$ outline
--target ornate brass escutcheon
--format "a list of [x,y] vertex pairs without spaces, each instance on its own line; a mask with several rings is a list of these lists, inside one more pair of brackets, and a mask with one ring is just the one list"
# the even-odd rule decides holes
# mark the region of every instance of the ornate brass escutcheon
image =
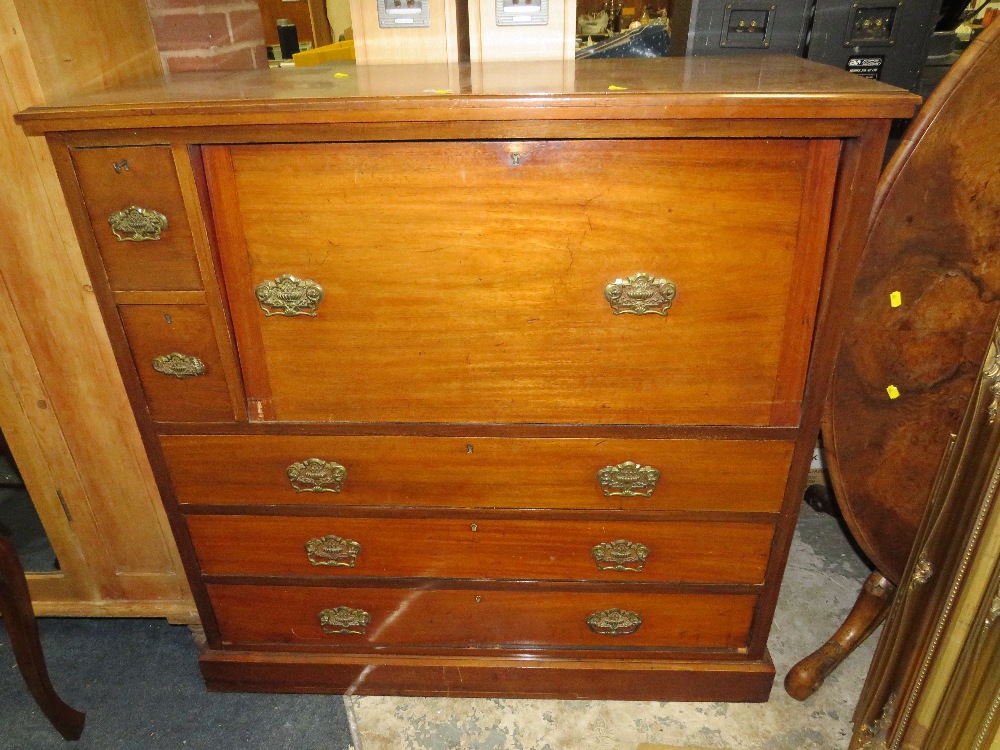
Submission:
[[152,360],[152,366],[154,370],[162,374],[180,379],[183,379],[205,375],[206,368],[204,364],[199,358],[176,352],[156,357]]
[[608,466],[597,472],[597,479],[605,496],[635,496],[650,497],[654,490],[660,478],[660,471],[650,466],[642,466],[630,460],[614,466]]
[[592,613],[587,619],[587,625],[594,633],[604,635],[626,635],[636,632],[642,624],[642,619],[638,613],[616,608]]
[[605,296],[616,315],[627,313],[639,315],[654,314],[665,316],[670,308],[676,295],[676,284],[664,278],[657,278],[647,273],[636,273],[625,279],[618,279],[605,287]]
[[362,549],[362,545],[354,540],[341,538],[335,535],[329,535],[309,540],[304,546],[310,563],[314,566],[348,567],[353,568]]
[[109,216],[108,221],[113,232],[119,241],[156,241],[161,239],[161,234],[168,228],[168,221],[166,215],[154,210],[133,205]]
[[859,729],[858,738],[861,742],[857,750],[888,750],[887,742],[889,730],[892,724],[895,714],[898,695],[894,692],[887,700],[878,719],[870,723],[863,724]]
[[927,558],[925,552],[921,552],[915,565],[909,586],[911,590],[928,582],[933,575],[934,570],[933,565]]
[[995,424],[1000,408],[1000,340],[991,343],[985,362],[983,376],[984,381],[989,382],[989,388],[993,398],[988,407],[989,425]]
[[984,627],[987,629],[991,629],[1000,619],[1000,591],[993,598],[988,609],[984,622]]
[[292,487],[298,492],[327,492],[340,493],[347,471],[345,467],[333,461],[327,461],[317,458],[310,458],[303,461],[293,463],[287,467],[286,472]]
[[321,286],[312,280],[298,278],[289,274],[283,274],[275,279],[262,282],[255,288],[255,295],[261,308],[268,317],[278,315],[289,317],[305,315],[315,317],[319,306],[325,296]]
[[593,546],[591,553],[599,570],[607,570],[641,572],[650,552],[648,547],[640,543],[636,543],[623,539],[607,542]]
[[373,617],[367,612],[360,609],[355,609],[345,606],[341,606],[330,609],[326,609],[318,613],[319,620],[324,633],[329,635],[338,634],[353,634],[364,635],[367,627]]

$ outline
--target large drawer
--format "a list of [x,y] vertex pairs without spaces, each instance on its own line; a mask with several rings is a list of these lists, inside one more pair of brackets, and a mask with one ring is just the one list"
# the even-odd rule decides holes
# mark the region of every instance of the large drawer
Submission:
[[[630,509],[635,510],[697,510],[777,513],[781,504],[794,443],[779,441],[471,438],[434,437],[165,435],[160,438],[180,504],[300,504],[417,507]],[[289,477],[288,468],[314,458],[343,467],[342,482],[323,485],[328,491],[297,491]],[[613,468],[600,476],[614,483],[627,474],[615,468],[628,461],[657,470],[659,478],[654,488],[625,483],[620,487],[602,487],[598,473]],[[298,481],[299,489],[316,488]]]
[[[433,647],[547,647],[627,649],[744,649],[757,597],[745,594],[636,593],[631,591],[585,591],[477,588],[460,589],[416,588],[290,587],[208,584],[208,592],[224,644],[242,646],[273,644],[335,648],[383,645]],[[327,630],[351,632],[325,632],[321,617],[329,610]]]
[[[172,153],[170,147],[138,147],[75,149],[71,152],[111,288],[124,291],[161,290],[196,290],[202,288],[201,276]],[[122,228],[123,222],[140,231],[128,231]],[[152,231],[162,221],[161,232]]]
[[[835,140],[684,140],[310,144],[207,147],[204,152],[213,202],[228,208],[215,216],[227,289],[255,418],[291,421],[631,424],[797,425],[819,289],[839,145]],[[294,178],[295,190],[274,189]]]
[[513,519],[302,517],[190,515],[186,518],[204,574],[330,577],[357,576],[534,580],[599,580],[633,582],[762,583],[774,530],[771,524],[691,521],[585,521]]

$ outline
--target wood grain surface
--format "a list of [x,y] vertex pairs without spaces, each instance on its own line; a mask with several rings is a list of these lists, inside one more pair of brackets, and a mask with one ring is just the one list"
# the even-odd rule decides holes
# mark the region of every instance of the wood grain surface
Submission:
[[[73,149],[73,161],[83,190],[95,237],[113,290],[199,290],[203,287],[171,151],[168,147],[133,147],[125,148]],[[109,223],[109,216],[132,206],[155,210],[164,215],[168,223],[159,240],[122,241],[113,232]]]
[[[828,214],[834,174],[805,141],[796,141],[595,142],[258,146],[231,148],[237,198],[220,194],[228,180],[207,164],[214,202],[238,207],[219,216],[220,222],[240,221],[220,234],[224,274],[243,281],[247,263],[252,286],[227,285],[245,371],[264,371],[275,419],[287,421],[375,421],[642,424],[769,424],[777,393],[782,403],[774,418],[781,424],[796,424],[806,360],[788,361],[810,341],[826,232],[799,235],[802,207],[816,201]],[[604,295],[606,285],[643,271],[676,283],[677,297],[667,316],[615,314]],[[264,316],[253,293],[258,284],[285,274],[317,282],[326,293],[316,317]],[[766,204],[752,199],[761,180],[769,184]],[[265,400],[252,391],[254,378],[247,378],[248,400]],[[628,154],[627,160],[607,160],[608,152]]]
[[[444,647],[499,646],[676,649],[738,649],[745,645],[756,596],[736,594],[688,594],[617,592],[590,592],[583,588],[559,592],[512,589],[360,588],[253,586],[224,586],[211,583],[208,587],[225,645],[278,644],[332,649],[376,645]],[[324,634],[317,613],[340,605],[363,610],[373,617],[364,634]],[[643,621],[636,632],[625,635],[605,635],[592,632],[586,622],[591,613],[616,608],[639,614]]]
[[141,0],[119,0],[109,3],[95,3],[90,0],[4,0],[16,13],[26,53],[25,62],[30,65],[41,89],[42,96],[31,104],[48,103],[83,92],[98,93],[142,81],[157,80],[161,75],[161,63],[150,19],[148,5]]
[[[614,520],[566,521],[554,520],[423,518],[328,518],[188,515],[186,519],[205,575],[271,575],[339,578],[349,576],[584,581],[718,583],[762,584],[773,531],[772,524],[681,521],[669,522]],[[596,545],[623,539],[644,545],[649,553],[640,570],[599,570],[591,551]],[[304,548],[308,541],[330,535],[359,542],[361,550],[353,567],[312,565]]]
[[393,67],[403,64],[438,64],[457,63],[459,59],[459,33],[457,3],[467,0],[424,0],[427,6],[430,23],[428,27],[401,28],[395,27],[381,28],[379,22],[378,3],[350,0],[350,14],[355,43],[355,54],[358,65],[376,67],[386,65]]
[[[881,182],[865,248],[862,271],[853,294],[851,318],[842,343],[823,423],[823,432],[835,493],[855,538],[882,573],[898,583],[945,446],[961,420],[1000,308],[1000,159],[1000,102],[995,95],[1000,83],[1000,42],[979,41],[976,64],[963,56],[911,125]],[[889,295],[900,292],[902,305],[892,308]],[[901,396],[890,400],[885,388],[894,384]]]
[[[193,420],[218,421],[233,421],[235,417],[225,374],[206,305],[123,305],[118,307],[152,419],[158,421]],[[200,359],[205,367],[205,374],[181,379],[155,371],[152,365],[154,358],[175,353]]]
[[[124,0],[97,8],[86,2],[4,0],[0,2],[0,116],[0,181],[3,185],[0,275],[3,279],[0,313],[5,364],[3,431],[18,434],[12,445],[61,566],[61,572],[28,576],[36,611],[39,615],[196,617],[174,543],[101,320],[53,162],[54,158],[41,138],[27,138],[13,122],[13,115],[31,105],[43,105],[68,92],[95,90],[159,73],[159,61],[148,20],[112,45],[103,41],[136,19],[148,19],[148,10],[142,0]],[[72,167],[62,162],[61,169],[72,176]]]
[[[592,123],[607,120],[610,111],[617,121],[643,120],[716,119],[730,121],[756,118],[769,120],[830,118],[835,119],[910,117],[920,98],[905,91],[795,57],[762,55],[742,58],[677,58],[579,61],[574,64],[575,75],[566,77],[561,60],[471,65],[377,65],[364,67],[344,63],[291,70],[186,75],[140,83],[110,92],[81,93],[63,98],[56,106],[32,108],[17,117],[28,132],[144,127],[166,127],[355,122],[368,124],[407,122],[403,128],[395,127],[398,136],[407,134],[410,123],[432,122],[585,120]],[[473,91],[473,80],[489,84],[489,88]],[[540,76],[549,86],[537,88]],[[209,109],[198,103],[213,100]],[[625,90],[608,90],[613,85]]]
[[[779,441],[563,439],[486,438],[482,437],[443,438],[376,436],[227,436],[163,435],[160,439],[171,473],[174,490],[180,504],[436,507],[531,508],[710,511],[774,513],[780,507],[793,444]],[[597,471],[629,460],[659,469],[661,478],[650,497],[605,496],[597,482]],[[313,457],[337,462],[348,470],[340,493],[295,492],[285,472],[290,464]]]
[[468,15],[470,58],[472,62],[503,62],[552,60],[569,62],[573,60],[576,48],[577,0],[549,0],[547,23],[535,25],[501,26],[497,20],[497,5],[495,0],[464,0],[468,6]]
[[[608,687],[583,684],[604,675],[628,698],[766,698],[772,673],[766,641],[850,289],[890,116],[913,108],[911,95],[800,61],[625,61],[560,68],[562,90],[538,91],[538,70],[512,64],[501,79],[465,67],[331,68],[278,81],[265,71],[221,81],[202,76],[23,115],[22,124],[45,131],[65,169],[64,142],[83,148],[170,144],[205,290],[204,303],[185,290],[111,290],[86,217],[77,226],[194,588],[210,648],[201,661],[213,688],[355,690],[370,672],[381,676],[360,688],[422,694],[453,683],[444,659],[467,657],[473,675],[460,694],[606,695]],[[195,405],[179,423],[152,422],[137,375],[118,311],[180,307],[206,307],[198,338],[228,352],[233,325],[240,369],[223,361],[230,412],[244,419],[232,397],[244,383],[249,422],[203,421]],[[673,280],[679,291],[668,316],[616,316],[604,296],[606,285],[641,271]],[[253,291],[261,282],[286,273],[316,281],[326,289],[317,317],[264,316]],[[587,552],[604,536],[649,536],[649,579],[594,578]],[[364,570],[322,576],[301,568],[302,532],[361,537]],[[594,480],[598,470],[628,460],[657,466],[663,483],[650,499],[607,497]],[[289,463],[315,457],[344,464],[348,475],[341,493],[296,493],[286,478]],[[365,608],[374,618],[364,635],[324,635],[317,612],[341,605]],[[589,613],[615,607],[642,613],[643,625],[631,635],[599,636],[585,626]],[[542,670],[537,691],[511,683],[527,663]],[[130,328],[136,342],[162,326],[152,318]],[[77,206],[80,189],[71,173],[64,183]],[[428,94],[426,82],[448,79],[448,89]]]
[[684,660],[676,657],[656,659],[636,652],[607,659],[583,659],[556,653],[532,654],[530,659],[513,659],[487,654],[471,656],[415,656],[380,653],[347,654],[289,653],[220,650],[203,652],[199,663],[210,689],[250,692],[329,693],[457,697],[504,697],[568,699],[620,700],[626,695],[638,700],[658,700],[664,693],[686,701],[766,701],[775,674],[771,659],[730,661]]

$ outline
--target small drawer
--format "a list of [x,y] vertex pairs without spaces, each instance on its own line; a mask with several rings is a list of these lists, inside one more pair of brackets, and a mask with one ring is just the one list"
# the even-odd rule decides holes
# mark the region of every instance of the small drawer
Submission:
[[116,291],[167,290],[198,290],[203,287],[189,224],[170,147],[82,148],[73,150],[73,160],[111,288]]
[[774,529],[771,524],[697,521],[590,521],[454,518],[402,518],[219,516],[197,514],[186,518],[204,574],[330,577],[355,576],[573,581],[724,583],[762,584]]
[[[780,509],[793,447],[792,442],[723,440],[635,440],[579,438],[552,439],[336,436],[177,436],[160,437],[178,499],[181,504],[267,504],[498,508],[578,508],[644,510],[698,510],[775,513]],[[627,461],[656,472],[657,482],[651,486],[652,473],[620,467]]]
[[153,421],[232,421],[236,418],[227,380],[207,308],[202,305],[122,305],[118,308]]
[[293,587],[209,584],[207,588],[224,644],[231,645],[279,644],[309,647],[352,649],[366,646],[571,648],[668,650],[673,649],[706,649],[733,650],[745,648],[757,597],[747,594],[640,593],[598,590],[533,590],[522,585],[517,588],[415,588]]

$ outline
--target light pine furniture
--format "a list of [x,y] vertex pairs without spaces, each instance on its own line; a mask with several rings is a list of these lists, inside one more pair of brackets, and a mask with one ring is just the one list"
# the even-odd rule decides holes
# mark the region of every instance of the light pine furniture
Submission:
[[83,90],[98,90],[163,75],[144,0],[117,0],[113,3],[0,0],[0,71],[6,83],[0,87],[0,167],[4,230],[0,235],[0,411],[0,425],[58,559],[58,572],[26,572],[34,608],[37,615],[167,617],[174,621],[195,622],[197,618],[186,579],[101,318],[48,149],[42,138],[28,138],[12,119],[18,111]]
[[[460,58],[461,38],[466,33],[464,21],[460,23],[457,0],[424,0],[429,16],[429,25],[410,28],[381,27],[379,21],[380,2],[366,2],[362,0],[350,0],[350,14],[357,64],[362,65],[379,65],[416,64],[439,65],[456,64]],[[437,88],[450,88],[435,81]]]
[[485,71],[450,67],[454,91],[441,90],[439,66],[380,66],[184,77],[29,110],[18,118],[28,133],[47,135],[91,274],[187,569],[208,639],[200,666],[215,689],[656,699],[765,700],[774,674],[766,642],[873,190],[890,118],[912,115],[915,96],[795,59],[594,61],[574,66],[572,85],[537,94],[541,63]]

